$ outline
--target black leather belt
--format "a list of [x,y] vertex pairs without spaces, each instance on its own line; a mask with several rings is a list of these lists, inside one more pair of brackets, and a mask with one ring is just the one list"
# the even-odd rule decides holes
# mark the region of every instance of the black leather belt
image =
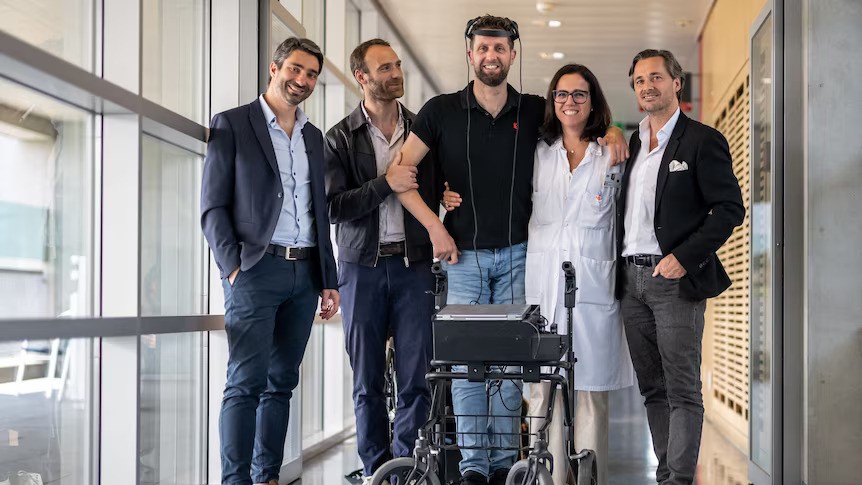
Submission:
[[311,250],[315,248],[307,247],[287,247],[271,244],[266,248],[266,253],[272,254],[278,257],[281,257],[287,260],[303,260],[308,259],[311,255]]
[[402,242],[385,243],[379,245],[378,255],[381,257],[385,257],[399,255],[403,255],[405,252],[405,244],[402,240]]
[[639,254],[637,255],[627,256],[623,258],[626,264],[632,264],[639,267],[652,267],[656,265],[663,257],[659,255],[649,255]]

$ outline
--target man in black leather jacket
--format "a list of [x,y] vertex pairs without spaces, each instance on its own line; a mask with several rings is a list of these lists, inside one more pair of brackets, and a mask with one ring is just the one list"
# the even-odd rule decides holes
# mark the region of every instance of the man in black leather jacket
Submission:
[[[417,188],[428,207],[437,212],[443,189],[442,177],[435,173],[434,163],[423,164],[419,167],[389,166],[389,162],[399,151],[415,117],[396,100],[404,94],[401,61],[388,43],[380,39],[372,39],[358,46],[350,56],[351,70],[362,88],[364,99],[356,109],[327,132],[325,148],[327,202],[330,220],[336,227],[336,242],[338,247],[339,285],[347,350],[353,370],[353,395],[356,417],[358,450],[366,478],[393,456],[410,456],[419,428],[428,417],[430,394],[424,378],[431,356],[431,322],[434,298],[430,293],[434,279],[431,271],[432,249],[427,231],[398,201],[395,194]],[[388,434],[388,419],[384,393],[385,345],[390,334],[395,340],[398,402],[391,445]]]

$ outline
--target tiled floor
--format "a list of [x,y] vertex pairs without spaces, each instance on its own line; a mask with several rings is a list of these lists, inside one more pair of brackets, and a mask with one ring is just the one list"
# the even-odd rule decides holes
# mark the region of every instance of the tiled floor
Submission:
[[[655,484],[655,471],[656,465],[641,397],[635,387],[611,393],[611,404],[609,480],[610,485],[646,485]],[[726,440],[707,422],[704,428],[697,478],[697,485],[747,485],[747,457]],[[346,485],[345,474],[361,466],[356,454],[356,439],[352,438],[305,463],[302,479],[294,483],[304,485]]]

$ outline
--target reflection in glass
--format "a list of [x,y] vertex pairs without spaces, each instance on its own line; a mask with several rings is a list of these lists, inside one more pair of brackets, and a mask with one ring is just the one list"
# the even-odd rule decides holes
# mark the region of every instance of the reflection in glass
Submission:
[[141,374],[140,393],[140,485],[154,484],[170,485],[203,483],[205,447],[205,427],[204,356],[202,352],[204,334],[198,333],[147,335],[141,336],[140,370]]
[[142,90],[145,97],[196,122],[203,122],[204,114],[205,74],[205,6],[208,2],[193,0],[142,0],[143,41],[142,48]]
[[142,169],[141,234],[141,310],[142,316],[199,314],[203,312],[203,238],[199,225],[199,185],[201,176],[202,156],[145,135],[142,139],[143,164]]
[[93,386],[91,358],[93,345],[91,339],[56,339],[49,342],[0,342],[0,442],[0,484],[15,483],[37,483],[65,485],[88,485],[96,482],[89,464],[93,458],[91,397]]
[[0,0],[0,30],[29,43],[85,70],[93,71],[93,42],[94,36],[93,17],[93,0]]
[[773,297],[775,289],[773,281],[773,206],[772,183],[773,174],[772,145],[773,94],[772,85],[773,72],[772,63],[772,18],[770,14],[752,39],[751,62],[751,115],[752,119],[751,148],[751,270],[750,373],[751,377],[750,392],[750,450],[751,460],[764,470],[771,470],[773,417],[772,388],[774,382],[771,374],[772,362],[770,351],[773,344]]
[[351,79],[353,76],[350,66],[349,55],[360,44],[361,34],[361,11],[355,6],[351,0],[345,2],[346,9],[345,14],[345,65],[343,70]]
[[0,318],[92,316],[92,179],[93,175],[92,116],[10,82],[0,80],[0,169],[0,306]]
[[[201,156],[146,135],[142,139],[141,255],[141,315],[148,316],[189,315],[203,313],[203,241],[198,222],[199,181],[202,162]],[[167,335],[146,335],[141,337],[140,372],[140,484],[177,484],[202,483],[204,474],[205,413],[203,333],[184,333]]]
[[[324,363],[324,325],[314,324],[312,330],[301,367],[301,374],[302,440],[306,443],[313,443],[323,431]],[[346,394],[345,399],[353,394]]]

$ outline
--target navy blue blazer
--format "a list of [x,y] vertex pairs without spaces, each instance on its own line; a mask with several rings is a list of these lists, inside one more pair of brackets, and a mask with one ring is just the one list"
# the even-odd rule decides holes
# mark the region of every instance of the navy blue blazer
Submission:
[[[276,157],[259,98],[250,103],[218,114],[212,118],[201,188],[201,223],[204,234],[212,250],[222,279],[239,266],[242,272],[252,267],[262,258],[274,232],[284,198]],[[324,160],[323,137],[321,130],[307,122],[302,130],[310,168],[312,202],[318,247],[313,253],[320,270],[320,280],[324,289],[337,289],[337,275],[330,234],[324,179]]]

